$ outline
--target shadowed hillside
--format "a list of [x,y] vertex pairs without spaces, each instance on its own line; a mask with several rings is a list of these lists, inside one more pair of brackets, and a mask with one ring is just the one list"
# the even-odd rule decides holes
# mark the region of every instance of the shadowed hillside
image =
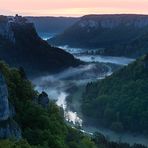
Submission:
[[8,18],[4,16],[0,16],[0,57],[3,61],[4,60],[10,64],[10,65],[20,67],[24,67],[25,71],[29,73],[30,74],[35,74],[37,75],[42,72],[43,73],[49,72],[51,73],[60,71],[68,67],[73,66],[77,66],[80,62],[77,60],[70,54],[61,49],[52,47],[46,42],[41,39],[38,35],[35,29],[33,24],[28,22],[26,19],[19,16],[9,19]]

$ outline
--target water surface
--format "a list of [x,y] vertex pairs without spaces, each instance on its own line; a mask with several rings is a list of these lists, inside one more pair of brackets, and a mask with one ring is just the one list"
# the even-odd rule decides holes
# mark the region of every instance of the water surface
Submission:
[[[126,142],[131,144],[138,143],[143,144],[148,146],[148,142],[147,138],[141,135],[137,135],[126,133],[118,134],[108,129],[102,128],[97,128],[87,125],[83,125],[83,118],[81,113],[72,110],[68,108],[68,105],[66,99],[70,94],[66,91],[74,86],[75,86],[79,87],[84,86],[89,82],[91,81],[95,81],[99,79],[103,79],[107,76],[111,75],[112,73],[112,69],[108,63],[112,63],[124,66],[134,61],[134,59],[130,59],[123,57],[119,57],[99,56],[79,54],[75,53],[74,56],[84,61],[90,62],[86,65],[82,65],[78,67],[74,68],[69,68],[66,70],[62,72],[52,75],[48,75],[37,78],[33,80],[33,82],[36,86],[36,90],[40,92],[44,91],[47,92],[50,98],[51,99],[55,100],[57,105],[63,108],[64,112],[65,119],[66,121],[72,123],[70,124],[74,126],[77,125],[81,126],[81,131],[91,135],[95,132],[97,131],[105,135],[109,139],[113,141],[120,142]],[[101,65],[97,62],[105,62],[103,63],[101,68]],[[94,61],[98,63],[91,63],[91,62],[95,62]]]
[[50,33],[40,32],[38,33],[41,38],[46,41],[49,39],[50,39],[56,35],[56,33]]

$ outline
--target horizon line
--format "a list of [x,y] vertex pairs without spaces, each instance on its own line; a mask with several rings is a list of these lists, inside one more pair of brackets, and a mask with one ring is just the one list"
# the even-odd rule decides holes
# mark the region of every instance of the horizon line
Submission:
[[67,17],[72,18],[80,18],[84,16],[95,15],[101,15],[99,16],[104,15],[139,15],[148,16],[148,13],[91,13],[93,14],[89,13],[91,14],[87,13],[89,14],[79,15],[25,15],[17,13],[12,15],[10,15],[0,14],[2,16],[9,16],[7,17],[11,16],[15,16],[17,14],[20,16],[27,17],[65,17],[69,18]]

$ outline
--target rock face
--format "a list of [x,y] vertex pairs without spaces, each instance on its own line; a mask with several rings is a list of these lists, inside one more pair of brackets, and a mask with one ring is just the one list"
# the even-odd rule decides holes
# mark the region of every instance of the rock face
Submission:
[[30,76],[34,75],[35,76],[41,75],[47,73],[55,73],[63,70],[67,68],[72,66],[72,67],[80,65],[80,61],[74,58],[74,56],[68,53],[61,49],[55,47],[51,47],[47,42],[42,40],[38,35],[35,28],[33,23],[28,22],[25,18],[18,15],[14,17],[10,17],[0,16],[0,59],[1,59],[10,65],[10,66],[20,68],[18,67],[23,67],[26,73]]
[[14,43],[15,41],[14,34],[11,28],[11,23],[13,22],[9,21],[9,19],[8,18],[4,16],[0,16],[0,35]]
[[92,28],[97,28],[99,27],[104,28],[108,28],[112,29],[118,27],[123,26],[123,25],[128,27],[131,26],[132,26],[136,28],[140,28],[147,27],[148,25],[148,16],[144,15],[87,15],[83,17],[82,17],[81,21],[78,22],[78,25],[83,28],[83,27]]
[[6,83],[4,78],[1,72],[0,73],[0,139],[9,138],[13,138],[20,139],[21,137],[21,131],[18,125],[13,119],[13,118],[15,115],[15,110],[12,104],[9,103],[8,96],[8,91]]
[[38,104],[40,104],[43,108],[47,108],[49,103],[49,99],[47,94],[44,92],[43,92],[39,95],[38,100]]
[[6,84],[3,77],[1,73],[0,74],[0,120],[7,120],[9,118],[10,112],[9,107],[8,96],[8,92]]

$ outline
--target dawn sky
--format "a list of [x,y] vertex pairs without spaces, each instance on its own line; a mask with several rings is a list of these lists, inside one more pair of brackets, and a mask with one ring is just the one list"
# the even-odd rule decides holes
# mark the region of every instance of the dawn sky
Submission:
[[27,15],[38,16],[81,16],[87,14],[99,14],[118,13],[131,13],[144,14],[148,14],[148,0],[0,0],[0,14],[7,15],[13,15],[17,13],[22,15],[29,16]]

